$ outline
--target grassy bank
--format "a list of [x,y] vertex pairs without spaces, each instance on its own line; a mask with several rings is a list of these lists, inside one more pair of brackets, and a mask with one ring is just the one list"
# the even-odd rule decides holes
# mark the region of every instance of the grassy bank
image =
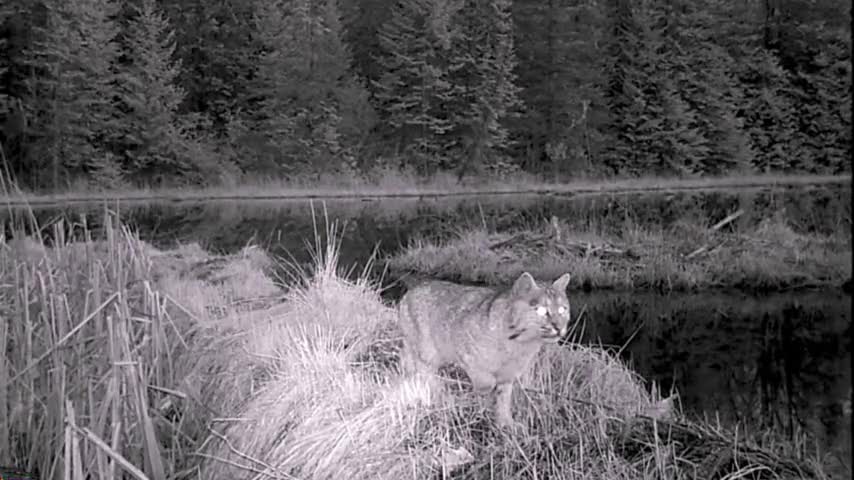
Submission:
[[215,256],[191,245],[165,252],[154,249],[114,222],[108,222],[105,240],[65,239],[62,225],[55,226],[53,247],[46,247],[37,239],[0,240],[0,393],[0,463],[39,472],[41,478],[90,479],[186,479],[312,478],[397,479],[458,474],[466,478],[686,478],[756,474],[756,478],[821,478],[820,467],[787,444],[758,446],[717,427],[692,423],[670,408],[619,360],[602,350],[578,346],[547,349],[515,398],[516,417],[527,426],[527,434],[507,439],[492,432],[481,399],[451,380],[445,390],[429,392],[426,385],[399,375],[396,356],[401,344],[392,307],[381,301],[377,287],[363,277],[348,281],[338,271],[334,229],[327,232],[328,243],[316,242],[314,271],[294,270],[285,290],[269,279],[271,259],[251,246],[230,257]]
[[756,175],[676,179],[672,178],[640,178],[576,179],[557,181],[520,173],[510,178],[481,178],[467,179],[460,183],[452,174],[439,174],[426,178],[394,171],[382,171],[361,178],[355,177],[331,176],[307,179],[249,179],[227,185],[201,188],[188,187],[174,188],[121,188],[114,191],[97,191],[85,185],[69,188],[59,191],[42,191],[5,193],[0,199],[4,204],[41,206],[114,200],[128,202],[241,200],[329,198],[402,197],[521,194],[532,193],[571,194],[615,192],[726,189],[772,186],[788,186],[850,184],[851,175]]
[[852,256],[850,219],[845,220],[834,234],[798,233],[779,215],[750,226],[733,228],[733,224],[711,225],[685,219],[667,227],[634,224],[629,218],[621,228],[605,229],[595,224],[571,225],[556,219],[516,231],[497,232],[479,228],[460,231],[447,239],[421,239],[415,241],[388,260],[390,269],[400,275],[409,273],[466,282],[493,284],[507,284],[525,270],[542,279],[554,278],[567,271],[574,275],[569,288],[602,289],[648,289],[668,291],[726,288],[769,290],[815,287],[838,287],[851,277]]

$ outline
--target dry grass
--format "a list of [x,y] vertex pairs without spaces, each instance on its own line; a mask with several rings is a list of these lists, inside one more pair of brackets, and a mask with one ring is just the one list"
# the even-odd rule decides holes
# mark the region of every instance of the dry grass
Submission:
[[520,173],[508,178],[485,178],[469,179],[460,184],[452,174],[442,173],[427,177],[394,170],[380,170],[360,177],[350,176],[322,176],[318,178],[249,178],[226,185],[195,188],[124,188],[118,191],[95,191],[91,186],[69,187],[61,191],[45,192],[8,192],[0,197],[0,203],[18,206],[22,205],[45,206],[113,200],[128,202],[242,200],[327,198],[454,196],[547,193],[561,194],[724,189],[764,186],[850,184],[851,175],[751,175],[732,177],[658,178],[598,178],[557,181]]
[[108,216],[105,239],[93,240],[84,225],[76,227],[84,232],[74,239],[65,237],[72,227],[58,222],[49,234],[51,247],[39,236],[25,237],[20,229],[12,239],[0,239],[0,350],[6,353],[0,360],[0,464],[20,466],[45,478],[121,478],[121,471],[130,478],[164,478],[189,465],[192,448],[206,422],[201,400],[184,387],[195,366],[195,349],[214,340],[198,336],[198,321],[230,316],[243,309],[245,299],[280,292],[262,271],[266,257],[250,247],[229,259],[209,255],[192,244],[171,252],[158,252]]
[[[376,286],[363,275],[348,275],[338,267],[336,231],[332,224],[323,237],[316,233],[314,270],[302,271],[294,265],[289,289],[282,291],[264,273],[271,261],[252,246],[231,257],[217,257],[190,245],[171,252],[156,251],[114,220],[106,222],[106,239],[68,238],[61,223],[54,228],[51,247],[38,238],[0,241],[0,410],[0,462],[38,472],[42,478],[81,480],[127,478],[146,479],[353,478],[388,479],[460,476],[467,478],[692,478],[705,474],[738,478],[793,478],[802,461],[781,462],[777,455],[754,447],[716,429],[694,428],[677,414],[659,423],[647,420],[668,406],[617,358],[597,348],[570,346],[549,348],[538,360],[515,397],[516,415],[528,432],[509,438],[494,432],[481,399],[452,378],[441,392],[398,374],[397,354],[400,344],[392,308],[382,302]],[[680,432],[680,443],[671,441],[671,432]]]
[[[851,229],[843,229],[831,235],[797,233],[779,216],[761,222],[745,231],[714,231],[707,226],[688,221],[681,221],[668,228],[635,225],[629,220],[618,232],[606,232],[594,225],[580,228],[558,221],[557,231],[551,224],[533,226],[510,232],[491,232],[482,228],[460,231],[448,239],[418,239],[387,260],[388,266],[393,271],[468,282],[506,285],[525,270],[542,279],[553,279],[567,271],[574,275],[569,288],[617,289],[692,290],[714,288],[732,288],[774,290],[807,287],[837,287],[851,277]],[[699,247],[707,247],[697,254]]]

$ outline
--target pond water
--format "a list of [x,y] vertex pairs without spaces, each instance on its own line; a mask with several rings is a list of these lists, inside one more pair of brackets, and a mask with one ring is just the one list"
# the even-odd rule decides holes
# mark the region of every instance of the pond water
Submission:
[[[576,312],[587,306],[579,341],[604,344],[617,350],[645,380],[656,382],[665,393],[672,387],[678,391],[682,409],[696,417],[718,418],[723,424],[768,429],[793,438],[807,432],[845,475],[850,475],[851,439],[851,296],[837,288],[829,291],[748,295],[733,291],[667,295],[642,292],[593,292],[572,294]],[[231,252],[253,240],[275,254],[306,263],[311,259],[306,245],[313,241],[315,228],[323,231],[324,207],[330,220],[337,220],[342,237],[341,265],[361,267],[378,245],[380,254],[389,254],[415,237],[444,237],[465,226],[482,225],[492,228],[509,228],[540,222],[554,214],[575,226],[617,229],[633,224],[666,226],[681,220],[700,221],[709,226],[740,207],[746,212],[738,221],[743,225],[781,214],[799,231],[807,232],[851,228],[851,188],[824,188],[809,189],[751,190],[687,194],[495,197],[491,198],[360,200],[309,203],[304,201],[220,202],[192,204],[152,204],[130,208],[118,206],[123,220],[139,230],[142,237],[162,247],[193,240],[214,251]],[[35,212],[42,225],[62,216],[72,221],[85,213],[90,227],[97,228],[104,206],[83,209],[43,209]],[[389,289],[391,298],[400,291]],[[319,224],[312,221],[312,209]]]

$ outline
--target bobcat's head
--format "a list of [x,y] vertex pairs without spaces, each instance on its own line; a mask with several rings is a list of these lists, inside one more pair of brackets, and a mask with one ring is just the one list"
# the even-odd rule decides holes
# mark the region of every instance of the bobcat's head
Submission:
[[510,332],[509,339],[519,341],[539,341],[551,343],[556,342],[566,335],[571,317],[570,305],[566,292],[566,287],[571,277],[569,273],[564,274],[552,283],[546,286],[540,286],[529,273],[524,272],[514,283],[509,292],[511,308],[508,328]]

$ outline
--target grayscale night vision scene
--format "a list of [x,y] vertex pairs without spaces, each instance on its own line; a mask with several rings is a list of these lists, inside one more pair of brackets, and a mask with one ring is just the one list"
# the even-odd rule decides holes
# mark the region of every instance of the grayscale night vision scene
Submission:
[[844,480],[852,478],[852,2],[848,0],[4,0],[0,2],[0,480]]

